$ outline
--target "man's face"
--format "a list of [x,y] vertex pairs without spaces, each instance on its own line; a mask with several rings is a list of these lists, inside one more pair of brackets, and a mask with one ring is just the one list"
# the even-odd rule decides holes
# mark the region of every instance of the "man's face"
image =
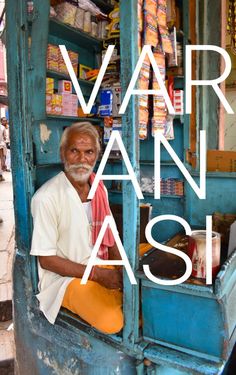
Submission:
[[75,132],[71,132],[68,137],[67,144],[62,152],[62,156],[66,173],[76,181],[81,182],[87,182],[92,172],[96,162],[97,158],[97,154],[95,142],[89,135],[85,134],[78,134]]
[[2,118],[1,122],[2,124],[2,125],[6,126],[7,122],[7,119],[6,118]]

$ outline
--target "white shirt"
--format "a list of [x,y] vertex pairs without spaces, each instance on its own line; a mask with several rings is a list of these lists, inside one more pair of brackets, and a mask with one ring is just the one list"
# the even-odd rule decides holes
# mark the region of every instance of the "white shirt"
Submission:
[[[90,225],[85,210],[78,194],[64,173],[65,172],[61,172],[47,182],[37,191],[33,197],[31,205],[34,227],[31,250],[30,254],[36,256],[49,256],[56,255],[84,265],[88,263],[92,251],[91,234]],[[64,277],[57,274],[41,268],[38,262],[39,282],[39,293],[37,297],[40,303],[40,308],[50,323],[54,323],[60,308],[66,288],[73,278],[71,277]]]
[[1,124],[0,125],[0,148],[5,148],[5,141],[6,135],[6,131],[5,127]]
[[91,201],[87,202],[83,202],[83,206],[85,210],[88,220],[89,224],[92,224],[92,208]]

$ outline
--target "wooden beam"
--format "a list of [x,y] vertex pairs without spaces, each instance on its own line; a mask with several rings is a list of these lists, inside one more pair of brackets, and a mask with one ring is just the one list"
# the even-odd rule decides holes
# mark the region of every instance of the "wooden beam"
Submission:
[[[192,98],[194,98],[192,105],[192,113],[190,117],[190,129],[189,134],[190,140],[190,145],[189,149],[187,153],[186,159],[192,166],[194,169],[196,166],[196,143],[197,139],[196,132],[197,131],[196,126],[196,87],[195,85],[192,89]],[[191,43],[192,44],[197,44],[196,31],[196,0],[193,0],[189,2],[189,35]],[[192,79],[196,79],[196,70],[197,66],[196,61],[196,52],[193,52],[192,61]]]

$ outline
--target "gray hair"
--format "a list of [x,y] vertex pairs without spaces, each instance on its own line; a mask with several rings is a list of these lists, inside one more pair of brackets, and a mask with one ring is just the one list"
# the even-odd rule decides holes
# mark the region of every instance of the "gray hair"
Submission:
[[70,126],[66,127],[62,135],[60,143],[60,152],[62,157],[63,153],[63,152],[66,147],[68,139],[70,133],[83,134],[89,135],[95,142],[96,149],[97,153],[97,157],[99,155],[101,146],[100,148],[99,135],[97,129],[89,122],[78,122],[76,123],[75,123]]

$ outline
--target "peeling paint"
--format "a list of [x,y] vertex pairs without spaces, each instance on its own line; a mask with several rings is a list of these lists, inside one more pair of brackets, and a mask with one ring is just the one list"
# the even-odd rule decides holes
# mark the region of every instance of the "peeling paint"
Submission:
[[[69,361],[65,362],[63,368],[60,366],[56,360],[52,359],[52,357],[51,353],[43,352],[39,350],[37,350],[37,356],[40,361],[44,361],[42,362],[48,367],[52,369],[52,374],[59,375],[72,375],[71,368],[77,365],[77,360],[76,362],[73,358]],[[77,369],[73,369],[73,375],[80,375],[80,371],[77,367]]]
[[41,123],[40,126],[40,137],[41,141],[43,144],[48,141],[52,132],[53,131],[49,130],[46,124]]

